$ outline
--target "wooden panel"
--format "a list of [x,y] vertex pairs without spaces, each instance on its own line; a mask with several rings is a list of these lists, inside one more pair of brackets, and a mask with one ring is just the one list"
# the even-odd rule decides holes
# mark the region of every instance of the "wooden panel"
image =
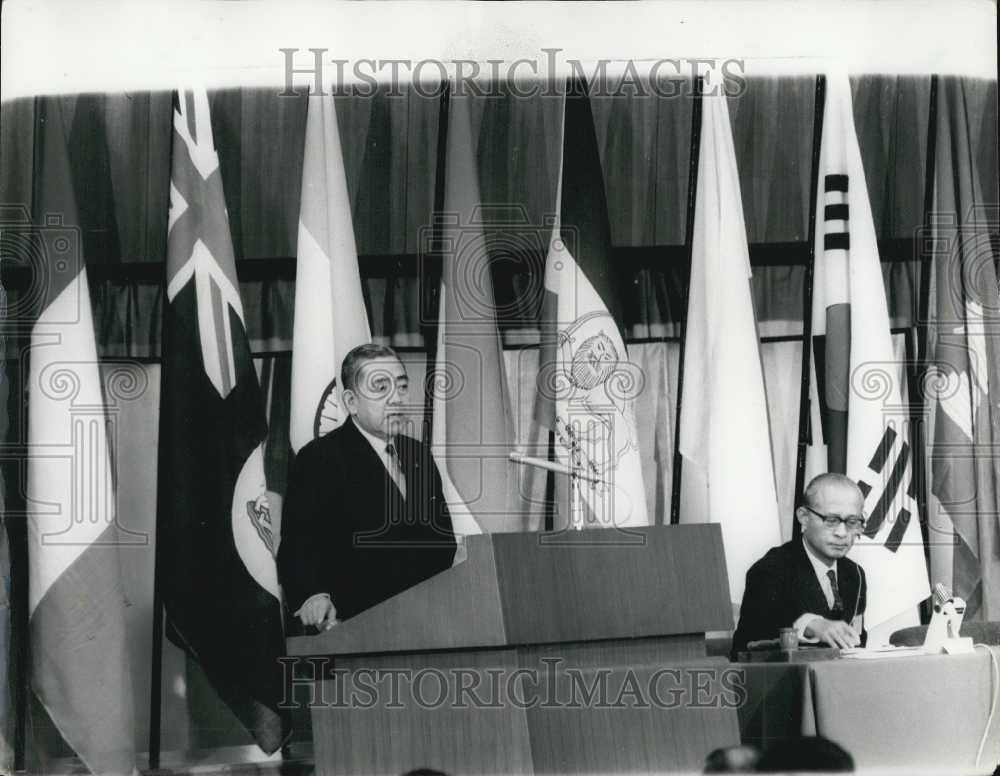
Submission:
[[488,536],[474,537],[468,545],[468,557],[466,561],[348,620],[322,635],[289,638],[287,642],[289,655],[335,655],[499,646],[507,642],[502,618],[493,548]]
[[352,654],[570,642],[687,634],[702,636],[705,631],[731,628],[731,610],[719,526],[699,525],[599,531],[540,534],[498,534],[470,538],[468,560],[320,635],[288,639],[289,655]]
[[545,702],[532,705],[527,711],[535,773],[649,773],[699,769],[710,750],[739,743],[737,707],[741,697],[731,684],[730,667],[724,659],[705,659],[693,662],[660,662],[657,653],[669,652],[668,638],[606,644],[600,650],[561,651],[559,665],[552,664],[552,655],[539,648],[520,649],[522,667],[529,670],[547,668]]
[[493,536],[509,641],[513,644],[522,644],[694,633],[732,628],[731,608],[719,525],[697,525],[543,534],[506,534]]
[[[532,774],[531,749],[524,710],[506,701],[503,682],[490,677],[511,677],[518,667],[516,652],[510,650],[349,658],[338,660],[338,669],[346,673],[324,683],[323,701],[329,705],[312,708],[316,776],[350,773],[399,774],[422,766],[456,774],[502,773]],[[459,686],[475,688],[475,694],[461,693]],[[496,683],[501,691],[494,696],[490,683]],[[333,685],[340,682],[340,695]]]
[[[734,745],[740,741],[735,709],[712,706],[701,708],[673,708],[625,700],[622,708],[613,704],[553,709],[538,708],[530,710],[528,716],[536,773],[592,773],[596,772],[651,773],[677,770],[697,771],[707,754],[718,747]],[[637,686],[656,685],[657,668],[645,666],[633,670],[631,674]],[[685,681],[695,681],[696,673],[682,672],[688,677]]]
[[[715,660],[706,656],[706,640],[700,635],[676,636],[582,642],[524,646],[519,649],[523,660],[537,662],[559,660],[576,665],[590,666],[647,665],[657,666],[695,661],[702,665]],[[719,658],[720,664],[728,664],[728,658]]]
[[[345,657],[336,660],[337,676],[324,682],[312,712],[316,774],[352,773],[397,774],[416,767],[430,767],[449,773],[539,773],[648,772],[698,768],[710,750],[739,742],[736,706],[740,697],[727,674],[734,671],[724,659],[670,660],[680,642],[670,639],[645,639],[599,643],[460,652]],[[692,643],[681,651],[693,656],[698,648]]]
[[763,747],[781,740],[795,738],[802,735],[803,704],[812,702],[805,692],[808,664],[778,664],[758,663],[754,664],[732,664],[733,668],[742,672],[746,699],[740,706],[738,712],[740,723],[741,739],[743,743]]

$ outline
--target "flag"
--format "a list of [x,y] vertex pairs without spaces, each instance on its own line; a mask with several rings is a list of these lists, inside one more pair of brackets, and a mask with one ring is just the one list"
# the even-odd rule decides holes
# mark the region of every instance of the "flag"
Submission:
[[812,421],[808,468],[812,475],[827,471],[844,473],[858,484],[865,497],[866,526],[850,555],[864,567],[869,587],[865,624],[870,629],[911,610],[929,593],[909,430],[909,416],[900,376],[900,365],[894,353],[876,238],[853,117],[850,87],[846,74],[828,75],[818,179],[812,319],[813,369],[811,388]]
[[553,226],[545,267],[541,350],[536,418],[554,431],[556,461],[580,473],[580,507],[570,519],[581,527],[617,527],[648,524],[633,400],[642,389],[642,375],[630,364],[622,335],[618,273],[612,267],[612,249],[604,183],[586,83],[575,79],[569,86],[564,109],[561,170],[557,198],[558,215]]
[[131,671],[126,642],[126,601],[121,577],[115,486],[86,270],[67,150],[65,124],[59,104],[41,99],[37,104],[39,149],[33,217],[36,229],[36,270],[46,277],[31,335],[28,412],[28,596],[32,689],[59,731],[92,774],[135,772]]
[[[522,530],[524,515],[518,506],[518,480],[508,456],[515,446],[515,425],[509,396],[492,282],[490,255],[485,235],[471,125],[469,97],[454,96],[450,99],[445,176],[445,194],[443,219],[443,258],[432,431],[435,455],[457,534]],[[465,509],[475,518],[471,523]]]
[[199,662],[216,690],[267,754],[277,751],[287,734],[277,707],[282,697],[282,670],[276,659],[285,652],[274,554],[275,538],[268,514],[258,499],[266,491],[262,447],[267,432],[263,402],[246,335],[218,158],[213,142],[207,95],[203,89],[176,93],[174,110],[167,263],[167,305],[164,313],[159,454],[157,576],[167,617],[168,636]]
[[310,97],[308,106],[298,238],[293,342],[290,434],[292,447],[296,452],[309,441],[338,427],[347,418],[341,400],[338,376],[343,358],[354,346],[370,342],[371,338],[362,291],[348,189],[333,97]]
[[946,578],[935,577],[967,601],[966,618],[1000,620],[1000,506],[998,490],[1000,411],[994,395],[1000,388],[1000,299],[989,230],[996,227],[998,212],[985,206],[970,138],[969,105],[962,80],[942,77],[938,91],[934,203],[931,242],[934,247],[936,342],[933,361],[938,371],[934,440],[931,463],[933,493],[955,530],[951,574]]
[[732,601],[742,601],[746,572],[753,563],[781,541],[780,526],[768,414],[755,315],[751,293],[751,271],[735,153],[725,95],[702,97],[702,118],[685,349],[680,426],[680,451],[684,458],[680,520],[684,523],[714,522],[721,523]]

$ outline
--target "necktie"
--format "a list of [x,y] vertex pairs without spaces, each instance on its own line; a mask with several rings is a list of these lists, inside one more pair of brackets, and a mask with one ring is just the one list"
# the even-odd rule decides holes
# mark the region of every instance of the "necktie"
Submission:
[[832,609],[832,613],[839,614],[843,612],[843,601],[839,590],[836,573],[832,568],[826,572],[830,582],[834,600]]
[[404,500],[406,499],[406,480],[400,464],[398,455],[395,447],[390,441],[386,446],[388,469],[391,476],[398,488]]

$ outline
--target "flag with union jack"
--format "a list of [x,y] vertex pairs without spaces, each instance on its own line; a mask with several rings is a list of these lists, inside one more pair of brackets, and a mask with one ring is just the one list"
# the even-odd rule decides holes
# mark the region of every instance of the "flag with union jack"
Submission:
[[277,537],[267,512],[262,444],[267,434],[264,406],[247,339],[219,163],[213,140],[207,93],[203,89],[177,92],[174,105],[167,266],[167,305],[164,311],[158,492],[157,575],[167,617],[168,636],[199,662],[216,690],[267,753],[276,751],[287,736],[288,728],[277,707],[282,697],[282,675],[277,658],[285,652],[274,554]]

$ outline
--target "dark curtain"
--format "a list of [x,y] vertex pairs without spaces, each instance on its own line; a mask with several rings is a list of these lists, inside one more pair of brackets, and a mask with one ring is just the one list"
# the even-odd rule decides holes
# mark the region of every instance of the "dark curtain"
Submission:
[[[71,121],[72,172],[90,194],[81,204],[80,218],[92,279],[101,355],[154,358],[158,355],[161,282],[168,199],[170,97],[167,93],[85,95],[60,98]],[[338,98],[338,114],[368,307],[374,336],[398,346],[419,346],[420,254],[427,246],[437,159],[438,98],[409,93]],[[674,334],[686,282],[684,251],[692,104],[690,96],[625,95],[594,98],[595,124],[602,153],[612,230],[630,298],[623,300],[631,337],[653,337]],[[290,350],[295,251],[306,104],[304,97],[281,97],[274,90],[244,89],[212,93],[213,122],[254,352]],[[792,334],[799,330],[807,229],[815,78],[748,79],[744,92],[729,99],[749,239],[754,246],[754,292],[763,333]],[[547,217],[553,208],[561,101],[552,97],[503,95],[478,100],[478,155],[486,221],[494,255],[499,296],[518,303],[505,305],[504,330],[511,344],[533,339]],[[853,80],[856,121],[895,326],[911,325],[916,315],[919,274],[912,249],[922,223],[930,77],[867,76]],[[2,105],[2,203],[31,205],[33,100]],[[997,82],[966,79],[974,120],[972,141],[987,185],[986,201],[997,201]],[[8,206],[3,215],[6,222],[17,216]]]

